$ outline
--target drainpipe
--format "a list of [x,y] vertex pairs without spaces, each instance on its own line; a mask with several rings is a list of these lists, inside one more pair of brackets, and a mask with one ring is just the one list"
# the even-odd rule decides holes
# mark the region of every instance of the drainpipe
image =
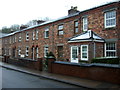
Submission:
[[90,31],[90,38],[92,39],[93,49],[93,56],[95,59],[96,55],[96,46],[93,36],[93,31]]
[[94,53],[93,57],[95,58],[96,56],[96,52],[95,54],[96,50],[96,45],[94,41],[93,40],[94,46]]

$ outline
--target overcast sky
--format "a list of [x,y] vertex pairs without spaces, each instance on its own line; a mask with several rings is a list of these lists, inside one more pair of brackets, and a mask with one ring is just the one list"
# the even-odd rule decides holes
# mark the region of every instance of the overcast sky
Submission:
[[10,25],[17,24],[22,25],[20,24],[25,24],[29,21],[34,19],[38,19],[46,17],[49,17],[51,19],[55,19],[60,17],[65,16],[67,15],[68,11],[71,7],[72,6],[77,6],[79,11],[83,11],[83,10],[87,9],[103,4],[113,1],[117,1],[115,0],[0,0],[0,28],[4,26],[5,26],[9,27]]

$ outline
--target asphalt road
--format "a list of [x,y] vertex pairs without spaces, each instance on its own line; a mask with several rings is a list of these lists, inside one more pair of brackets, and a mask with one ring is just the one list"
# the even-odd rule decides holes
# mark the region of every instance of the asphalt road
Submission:
[[52,80],[51,80],[44,78],[38,77],[31,75],[23,73],[8,69],[0,67],[0,72],[2,69],[2,73],[1,71],[0,73],[2,76],[2,88],[79,88],[81,90],[88,90],[88,89],[81,87],[76,86],[64,83]]

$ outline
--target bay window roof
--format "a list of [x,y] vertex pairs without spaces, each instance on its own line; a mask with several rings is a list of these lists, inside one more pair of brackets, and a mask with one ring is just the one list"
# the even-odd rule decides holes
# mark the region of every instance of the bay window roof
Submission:
[[78,35],[74,36],[67,41],[70,42],[79,42],[92,41],[100,42],[104,42],[104,39],[97,35],[97,34],[90,30],[87,31],[82,33]]

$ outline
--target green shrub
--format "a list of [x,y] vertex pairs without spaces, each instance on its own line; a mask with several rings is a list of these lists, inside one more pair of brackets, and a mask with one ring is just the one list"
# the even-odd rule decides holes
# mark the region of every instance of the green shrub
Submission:
[[55,58],[54,54],[51,52],[50,51],[47,55],[45,62],[45,63],[48,67],[48,59],[51,55],[54,59]]
[[120,62],[120,58],[94,58],[93,60],[92,58],[92,63],[100,63],[113,64],[119,64]]

